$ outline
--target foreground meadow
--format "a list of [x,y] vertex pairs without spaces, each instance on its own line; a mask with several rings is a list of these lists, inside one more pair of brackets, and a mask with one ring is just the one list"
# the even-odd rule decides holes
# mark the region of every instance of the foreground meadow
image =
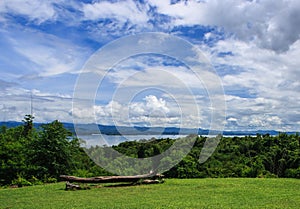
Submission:
[[69,191],[64,191],[65,183],[60,183],[36,186],[13,189],[9,188],[5,189],[0,189],[0,209],[9,208],[71,208],[133,208],[300,208],[300,181],[296,179],[263,179],[255,178],[251,179],[231,178],[221,178],[213,179],[209,178],[207,179],[166,179],[165,184],[118,187],[112,187],[92,188],[91,190]]

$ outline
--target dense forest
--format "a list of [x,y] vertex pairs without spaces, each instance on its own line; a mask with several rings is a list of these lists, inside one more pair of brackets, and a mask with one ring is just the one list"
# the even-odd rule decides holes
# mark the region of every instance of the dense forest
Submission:
[[[83,141],[77,138],[57,120],[47,124],[42,125],[39,129],[35,129],[33,125],[33,117],[30,115],[26,115],[21,126],[10,128],[3,126],[0,129],[0,185],[16,185],[21,186],[55,182],[59,180],[59,175],[63,174],[87,177],[105,175],[113,175],[95,164],[87,154],[105,158],[107,147],[92,147],[86,148],[82,147]],[[207,138],[203,136],[190,136],[186,138],[187,144],[192,137],[194,144],[192,150],[175,166],[169,170],[163,173],[166,177],[177,178],[236,177],[271,177],[300,178],[300,138],[299,134],[295,134],[289,135],[285,133],[281,133],[277,136],[263,135],[236,137],[221,137],[220,143],[211,157],[205,163],[199,164],[199,155]],[[168,149],[176,141],[173,139],[152,139],[148,141],[136,141],[124,142],[112,147],[112,148],[120,153],[136,158],[145,158],[157,155]],[[126,166],[120,168],[126,170]]]

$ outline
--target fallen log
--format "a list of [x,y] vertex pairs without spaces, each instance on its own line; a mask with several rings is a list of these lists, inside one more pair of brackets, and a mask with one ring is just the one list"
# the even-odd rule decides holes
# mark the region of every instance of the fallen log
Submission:
[[133,182],[131,183],[137,182],[143,179],[148,179],[155,180],[160,179],[164,176],[160,174],[154,174],[156,175],[150,174],[143,174],[145,175],[126,176],[103,176],[87,178],[78,177],[74,176],[60,175],[60,179],[66,181],[70,182],[87,183],[110,183],[129,182]]

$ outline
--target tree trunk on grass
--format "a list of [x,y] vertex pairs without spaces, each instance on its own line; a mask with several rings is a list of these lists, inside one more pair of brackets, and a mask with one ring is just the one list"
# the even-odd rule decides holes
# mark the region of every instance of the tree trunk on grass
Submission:
[[144,174],[146,175],[127,176],[102,176],[98,177],[84,178],[72,176],[62,175],[60,176],[61,180],[67,181],[69,182],[88,183],[112,183],[127,182],[131,182],[133,183],[143,179],[160,180],[163,176],[164,175],[156,174],[157,175],[149,174]]

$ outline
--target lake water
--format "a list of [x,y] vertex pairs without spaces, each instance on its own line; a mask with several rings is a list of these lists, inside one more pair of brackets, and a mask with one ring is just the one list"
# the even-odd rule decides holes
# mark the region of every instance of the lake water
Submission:
[[163,139],[167,138],[174,139],[185,137],[187,135],[107,135],[101,134],[103,135],[97,134],[93,134],[95,135],[88,135],[78,137],[80,138],[86,142],[84,146],[89,147],[98,145],[99,146],[107,145],[108,146],[117,145],[120,143],[127,141],[131,141],[150,140],[154,138],[157,139]]
[[[87,147],[96,146],[96,145],[101,146],[105,145],[108,146],[117,145],[123,142],[128,141],[138,141],[143,142],[142,140],[160,139],[167,139],[165,138],[175,139],[185,137],[188,135],[112,135],[98,134],[94,134],[92,135],[88,135],[80,136],[79,138],[84,140],[86,142],[83,146]],[[246,135],[226,135],[223,137],[232,137],[236,136],[239,137],[243,137]],[[214,137],[217,135],[202,135],[200,136],[207,137]]]

